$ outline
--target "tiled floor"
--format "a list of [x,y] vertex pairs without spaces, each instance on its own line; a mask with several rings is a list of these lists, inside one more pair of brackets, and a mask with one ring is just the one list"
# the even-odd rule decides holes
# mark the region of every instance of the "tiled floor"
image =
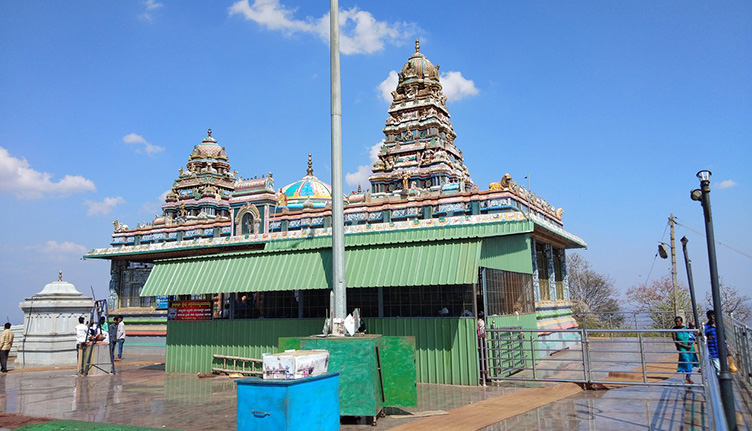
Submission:
[[[73,370],[55,370],[15,372],[0,376],[0,411],[24,414],[30,416],[58,418],[186,430],[234,430],[236,418],[236,396],[234,380],[227,377],[200,379],[192,375],[166,375],[161,365],[130,365],[125,365],[118,376],[76,377]],[[605,391],[590,391],[532,411],[487,428],[487,430],[631,430],[701,430],[704,402],[698,390],[679,388],[634,387]],[[447,411],[460,406],[514,391],[520,387],[473,387],[419,384],[419,407],[404,410],[394,409],[373,428],[370,424],[344,423],[343,430],[358,430],[388,429],[416,418],[404,413]],[[745,414],[749,413],[749,398],[740,395],[737,402]]]

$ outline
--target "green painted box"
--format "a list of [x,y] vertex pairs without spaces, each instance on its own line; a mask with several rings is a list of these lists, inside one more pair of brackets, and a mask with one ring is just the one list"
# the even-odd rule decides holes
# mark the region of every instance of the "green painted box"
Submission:
[[375,418],[386,407],[408,407],[417,405],[417,397],[415,359],[415,337],[392,337],[377,335],[364,335],[362,336],[336,338],[307,337],[299,339],[301,350],[324,349],[330,351],[329,371],[340,373],[340,410],[342,416],[369,416]]

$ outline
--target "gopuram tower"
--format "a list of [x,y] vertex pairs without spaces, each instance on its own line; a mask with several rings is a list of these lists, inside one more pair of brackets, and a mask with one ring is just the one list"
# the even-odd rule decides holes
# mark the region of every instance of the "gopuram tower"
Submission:
[[236,172],[230,172],[231,167],[226,152],[211,135],[213,131],[209,129],[206,136],[201,143],[195,146],[186,165],[187,169],[179,169],[179,178],[174,181],[171,191],[166,195],[166,203],[162,206],[166,224],[184,223],[191,221],[204,221],[229,220],[231,211],[229,201],[235,188]]
[[399,84],[392,94],[393,100],[388,111],[389,115],[383,130],[385,137],[378,158],[372,169],[373,174],[369,178],[373,194],[406,194],[423,190],[449,190],[462,192],[471,190],[474,185],[463,162],[462,152],[454,145],[456,135],[453,129],[439,77],[439,65],[434,65],[419,51],[420,47],[416,40],[416,51],[408,60],[399,74]]

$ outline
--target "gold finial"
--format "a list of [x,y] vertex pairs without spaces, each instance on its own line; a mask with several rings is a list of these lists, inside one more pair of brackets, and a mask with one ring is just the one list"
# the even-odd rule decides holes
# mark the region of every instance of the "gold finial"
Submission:
[[415,44],[415,48],[416,52],[419,52],[420,46],[419,39],[416,39]]
[[209,128],[207,132],[209,137],[211,137],[212,133],[212,130],[210,129]]
[[313,154],[309,153],[308,158],[308,162],[307,175],[311,176],[313,175],[312,160],[312,155]]
[[62,271],[59,271],[58,277],[58,281],[62,281]]

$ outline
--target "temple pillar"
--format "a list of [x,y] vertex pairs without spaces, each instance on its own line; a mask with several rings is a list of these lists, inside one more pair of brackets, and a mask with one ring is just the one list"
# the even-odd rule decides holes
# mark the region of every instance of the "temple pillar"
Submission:
[[123,261],[111,260],[111,279],[109,284],[109,288],[108,307],[110,310],[118,308],[119,304],[119,296],[121,280],[122,276],[122,272],[124,268]]
[[539,271],[537,259],[536,241],[532,238],[530,238],[531,250],[531,254],[533,273],[532,272],[533,287],[535,299],[535,302],[540,302],[541,298],[540,293]]
[[550,300],[554,301],[558,299],[556,289],[556,278],[553,251],[551,244],[545,244],[545,249],[546,262],[548,266],[548,271],[549,277],[548,284],[550,295]]
[[564,300],[569,301],[570,297],[568,281],[568,273],[566,261],[566,250],[561,248],[560,252],[561,266],[562,278],[562,282],[564,294]]

